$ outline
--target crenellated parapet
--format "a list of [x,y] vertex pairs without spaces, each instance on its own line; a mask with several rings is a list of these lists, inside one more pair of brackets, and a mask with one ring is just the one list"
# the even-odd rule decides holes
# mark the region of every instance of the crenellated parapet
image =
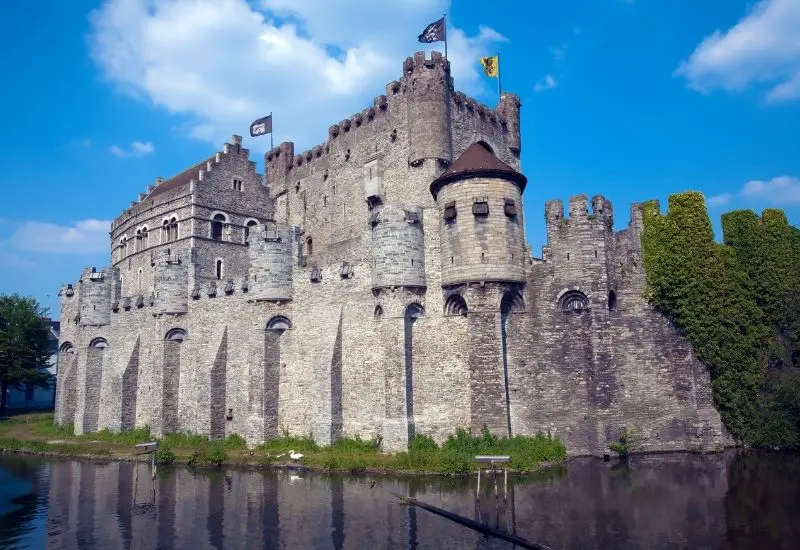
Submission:
[[417,52],[403,62],[403,73],[400,79],[387,83],[385,94],[375,97],[371,105],[329,127],[325,141],[305,151],[297,153],[292,142],[284,142],[267,152],[264,157],[268,181],[273,197],[284,193],[299,181],[313,174],[323,174],[336,163],[349,161],[359,147],[370,141],[380,141],[384,144],[396,143],[402,132],[401,126],[406,125],[408,160],[413,166],[419,166],[427,159],[434,159],[441,165],[446,166],[451,162],[454,148],[452,130],[455,114],[476,135],[498,136],[518,159],[520,147],[520,102],[517,95],[504,93],[496,109],[491,108],[453,89],[449,61],[439,52],[434,51],[428,56],[423,52]]
[[550,246],[569,233],[576,231],[609,234],[613,234],[613,207],[611,202],[601,195],[594,196],[590,201],[585,194],[581,194],[570,197],[568,207],[568,216],[564,217],[564,206],[562,200],[551,200],[546,202],[545,209],[545,216],[548,240]]

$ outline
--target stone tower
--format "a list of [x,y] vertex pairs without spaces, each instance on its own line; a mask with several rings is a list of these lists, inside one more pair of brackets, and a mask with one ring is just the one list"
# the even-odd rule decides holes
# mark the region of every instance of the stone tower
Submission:
[[290,229],[279,229],[276,223],[268,220],[250,239],[249,253],[250,263],[248,274],[248,295],[251,300],[291,300],[292,292],[292,267],[294,236],[294,231]]
[[409,95],[409,134],[410,138],[409,157],[409,164],[421,163],[426,159],[436,159],[448,165],[452,158],[452,145],[450,112],[452,88],[449,61],[443,58],[441,52],[432,52],[431,59],[426,60],[424,52],[418,52],[412,57],[407,58],[403,65],[404,79]]
[[468,313],[468,325],[471,336],[468,357],[470,376],[472,429],[480,429],[484,423],[495,433],[511,433],[511,423],[505,338],[505,329],[509,314],[524,307],[521,293],[526,280],[526,256],[521,197],[527,181],[523,175],[498,159],[486,144],[479,142],[470,146],[430,187],[437,204],[440,223],[440,245],[442,286],[445,292],[445,313]]
[[188,309],[188,270],[184,260],[177,255],[173,254],[169,248],[164,248],[156,251],[154,258],[155,262],[154,269],[154,314],[173,314],[186,313]]
[[105,268],[98,272],[95,268],[85,268],[80,278],[78,291],[79,303],[79,326],[104,326],[111,323],[111,313],[112,297],[116,279],[116,270],[112,268]]

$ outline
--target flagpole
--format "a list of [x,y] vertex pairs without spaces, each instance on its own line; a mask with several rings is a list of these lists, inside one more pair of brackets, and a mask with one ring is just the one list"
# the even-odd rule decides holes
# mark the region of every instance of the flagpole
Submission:
[[497,56],[497,70],[498,92],[498,100],[502,99],[501,98],[501,84],[500,63],[500,56],[498,51]]
[[445,41],[444,39],[445,47],[445,59],[447,59],[447,28],[446,30],[447,22],[447,15],[446,12],[443,16],[444,22],[444,35]]
[[270,151],[272,151],[274,147],[273,139],[274,127],[274,121],[272,116],[273,114],[274,113],[270,112],[270,123],[271,127],[270,136]]

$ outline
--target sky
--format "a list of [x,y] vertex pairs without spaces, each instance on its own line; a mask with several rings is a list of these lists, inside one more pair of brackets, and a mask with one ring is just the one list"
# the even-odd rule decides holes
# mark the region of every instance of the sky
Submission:
[[248,124],[256,118],[274,112],[275,143],[291,139],[301,151],[325,140],[329,126],[368,106],[401,72],[402,60],[425,47],[416,40],[425,25],[448,13],[448,51],[456,88],[493,107],[497,100],[497,82],[482,75],[477,57],[499,53],[502,89],[518,94],[522,102],[522,169],[529,181],[524,197],[527,237],[536,256],[545,242],[544,201],[580,194],[601,194],[614,203],[616,229],[627,226],[630,203],[659,198],[664,211],[669,194],[690,190],[703,192],[719,239],[719,215],[734,209],[784,208],[792,224],[800,224],[800,0],[575,0],[570,2],[443,0],[294,0],[43,0],[6,6],[0,35],[2,87],[0,147],[5,153],[0,219],[0,292],[34,296],[58,318],[58,289],[63,283],[76,281],[83,267],[109,264],[109,223],[159,176],[169,177],[220,149],[233,133],[242,135],[261,172],[269,138],[249,139]]

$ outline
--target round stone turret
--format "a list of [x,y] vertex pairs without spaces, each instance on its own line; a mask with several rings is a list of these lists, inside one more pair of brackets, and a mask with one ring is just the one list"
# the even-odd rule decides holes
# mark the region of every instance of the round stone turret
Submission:
[[102,326],[110,324],[112,304],[112,290],[116,277],[117,269],[108,267],[98,271],[94,268],[85,268],[80,278],[79,289],[79,326]]
[[171,314],[186,313],[188,309],[188,270],[183,258],[173,255],[169,249],[161,249],[156,252],[154,271],[154,314]]
[[377,206],[371,215],[373,267],[373,288],[396,287],[426,287],[425,268],[424,237],[421,209],[409,208],[405,209],[390,205]]
[[409,162],[413,164],[428,159],[439,159],[449,163],[452,158],[450,111],[452,88],[449,63],[440,52],[431,52],[431,59],[425,59],[425,52],[417,52],[413,58],[409,57],[404,63],[404,79],[408,96],[409,132]]
[[523,175],[496,158],[488,146],[480,142],[472,145],[438,178],[431,185],[431,191],[437,203],[440,221],[442,280],[444,286],[470,282],[525,282],[526,253],[521,196],[527,181]]
[[249,299],[258,300],[290,300],[292,296],[292,267],[294,236],[294,231],[287,228],[278,229],[274,221],[259,227],[250,238],[249,249],[250,264],[248,273],[248,293]]

